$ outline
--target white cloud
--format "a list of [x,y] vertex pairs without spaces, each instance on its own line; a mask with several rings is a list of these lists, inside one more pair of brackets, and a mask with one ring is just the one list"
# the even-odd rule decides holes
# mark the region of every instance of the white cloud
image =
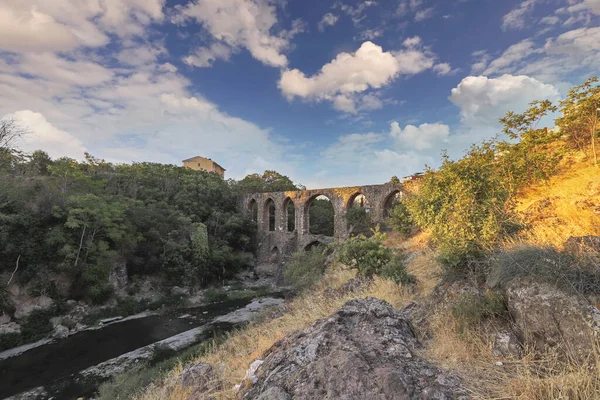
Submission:
[[232,54],[232,48],[226,45],[217,42],[208,47],[200,47],[194,50],[194,53],[184,57],[183,61],[189,65],[199,67],[210,67],[215,61],[220,60],[228,61]]
[[334,8],[339,8],[343,12],[349,16],[350,16],[355,26],[360,26],[361,22],[365,18],[365,14],[368,8],[375,6],[378,4],[376,1],[368,0],[361,0],[357,6],[353,6],[346,4],[336,3]]
[[416,12],[415,16],[415,20],[416,22],[420,22],[430,18],[433,17],[434,13],[434,8],[430,7],[423,10]]
[[67,157],[78,159],[83,159],[85,148],[79,139],[72,135],[53,126],[47,120],[41,113],[37,113],[29,110],[23,110],[7,115],[3,119],[12,119],[27,132],[15,143],[16,147],[25,152],[32,152],[36,150],[41,149],[48,153],[52,158]]
[[[273,0],[193,0],[185,6],[176,7],[181,16],[185,19],[191,19],[201,24],[212,37],[216,41],[221,45],[225,45],[235,52],[242,48],[247,49],[255,59],[269,66],[286,67],[288,60],[284,53],[290,46],[289,40],[293,34],[301,31],[300,24],[296,23],[291,32],[271,33],[277,23],[276,7],[277,1]],[[218,58],[224,58],[222,49],[217,53],[211,48],[207,49],[200,49],[200,55],[196,51],[187,62],[191,65],[199,64],[204,66]]]
[[[84,150],[113,162],[150,161],[180,164],[181,160],[197,153],[216,159],[228,169],[228,177],[242,177],[247,170],[267,165],[289,175],[298,158],[294,156],[292,145],[282,144],[268,129],[228,114],[196,92],[192,93],[190,83],[172,64],[161,61],[167,54],[163,42],[151,40],[152,23],[162,19],[162,0],[83,0],[76,2],[69,0],[33,0],[26,2],[9,0],[12,9],[24,12],[36,5],[36,12],[52,17],[56,23],[38,24],[31,31],[19,32],[21,43],[18,52],[6,53],[0,61],[0,115],[17,116],[31,132],[22,144],[23,149],[32,150],[40,147],[54,156],[64,155],[81,158]],[[56,24],[63,26],[75,37],[76,43],[56,40]],[[295,23],[287,34],[292,34],[301,28],[301,24]],[[29,33],[44,37],[39,39],[28,37]],[[110,36],[112,47],[96,48],[108,44]],[[0,5],[0,11],[4,10],[6,1]],[[0,48],[5,45],[0,34]]]
[[416,48],[408,48],[395,52],[386,52],[379,46],[367,40],[355,53],[340,53],[329,63],[324,65],[315,75],[308,77],[302,72],[297,69],[283,71],[279,83],[279,87],[284,95],[290,100],[298,97],[318,101],[327,100],[332,101],[337,109],[348,112],[354,112],[354,95],[359,94],[371,89],[378,89],[388,84],[400,75],[413,75],[433,67],[435,56],[428,51]]
[[497,120],[509,111],[523,112],[531,101],[544,99],[557,100],[560,96],[557,88],[527,76],[503,75],[497,78],[490,78],[483,76],[469,76],[463,79],[451,92],[450,101],[460,108],[461,123],[471,127],[492,127],[497,126]]
[[67,51],[82,46],[94,47],[106,45],[109,41],[109,33],[121,37],[129,37],[143,35],[146,26],[163,18],[163,10],[164,0],[106,0],[102,2],[95,0],[81,0],[75,3],[70,0],[4,0],[0,5],[0,49],[15,52]]
[[450,75],[456,72],[458,70],[453,70],[450,64],[448,63],[439,63],[434,66],[433,69],[438,75],[443,76]]
[[542,18],[540,21],[541,24],[551,25],[555,25],[559,23],[561,19],[556,16],[552,15],[551,16],[547,16]]
[[517,7],[513,9],[502,18],[502,27],[504,30],[513,29],[520,29],[524,28],[528,18],[536,4],[545,0],[526,0],[521,2]]
[[339,17],[331,13],[326,13],[322,18],[318,24],[318,27],[319,31],[324,31],[328,26],[332,26],[336,24],[338,22],[339,18]]
[[482,73],[486,75],[497,75],[501,74],[524,75],[530,76],[538,80],[562,85],[562,80],[570,74],[576,71],[583,75],[595,74],[600,60],[600,26],[591,28],[580,28],[565,32],[556,37],[548,37],[544,45],[538,45],[531,39],[527,39],[511,46],[503,52],[503,54],[488,64],[486,58],[478,65],[483,68],[473,69],[473,73]]
[[398,122],[392,122],[390,126],[390,135],[396,142],[399,147],[405,149],[411,149],[422,150],[434,148],[439,148],[439,145],[447,141],[450,134],[450,130],[448,126],[442,123],[425,123],[418,126],[408,125],[403,129],[400,126]]
[[507,48],[502,55],[490,63],[483,73],[485,76],[503,71],[507,67],[528,57],[535,51],[535,43],[530,39],[526,39]]

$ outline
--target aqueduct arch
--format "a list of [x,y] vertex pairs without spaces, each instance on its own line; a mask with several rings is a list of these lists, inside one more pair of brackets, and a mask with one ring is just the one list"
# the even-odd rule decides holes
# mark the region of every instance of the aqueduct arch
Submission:
[[[348,187],[278,192],[246,194],[240,197],[240,208],[248,212],[250,216],[254,218],[254,204],[258,205],[258,210],[255,222],[257,223],[259,248],[258,255],[259,262],[268,262],[272,255],[271,250],[276,247],[282,259],[314,242],[328,243],[334,240],[345,239],[349,236],[346,218],[347,211],[354,203],[358,196],[362,196],[362,206],[366,208],[373,223],[380,223],[384,222],[390,207],[402,192],[402,185],[398,183],[388,183],[380,185],[371,185]],[[309,214],[310,203],[319,196],[323,196],[329,199],[334,210],[334,228],[333,237],[311,234],[309,228],[310,221]]]

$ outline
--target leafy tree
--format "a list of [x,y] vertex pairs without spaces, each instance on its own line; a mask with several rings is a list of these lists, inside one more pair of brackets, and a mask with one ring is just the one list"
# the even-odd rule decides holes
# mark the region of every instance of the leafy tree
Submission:
[[311,234],[319,234],[329,236],[334,236],[334,207],[328,199],[321,199],[317,198],[312,201],[309,207],[309,222],[310,224],[309,229]]
[[452,161],[444,155],[442,166],[437,172],[427,170],[416,193],[406,197],[404,201],[413,221],[419,226],[430,230],[433,238],[446,257],[444,261],[452,267],[462,266],[469,258],[479,256],[495,245],[502,236],[514,226],[514,213],[510,190],[505,186],[501,176],[495,170],[495,149],[489,142],[479,146],[474,146],[462,160]]
[[408,235],[411,233],[411,229],[413,225],[413,222],[409,212],[405,204],[401,202],[399,202],[392,207],[389,213],[387,221],[394,230],[404,235]]
[[350,238],[344,242],[338,243],[334,245],[335,253],[335,259],[351,268],[356,269],[359,275],[370,279],[377,275],[387,279],[393,280],[396,284],[404,284],[413,283],[416,279],[406,271],[405,264],[405,256],[401,253],[396,253],[390,248],[384,245],[385,235],[377,230],[375,230],[373,236],[369,238],[362,235]]
[[239,182],[231,182],[234,188],[241,193],[250,193],[275,192],[293,190],[304,190],[303,186],[294,184],[290,178],[272,170],[267,170],[261,175],[256,173],[247,176]]
[[583,135],[586,135],[591,146],[595,165],[598,165],[596,146],[596,139],[598,136],[600,128],[599,118],[600,114],[600,88],[598,77],[591,77],[582,84],[574,87],[570,90],[567,96],[560,104],[562,115],[563,116],[556,121],[561,131],[567,134],[577,144],[583,142]]
[[372,224],[370,216],[366,209],[364,207],[356,206],[351,206],[347,211],[345,217],[347,221],[348,229],[351,235],[365,235],[369,234],[373,224]]

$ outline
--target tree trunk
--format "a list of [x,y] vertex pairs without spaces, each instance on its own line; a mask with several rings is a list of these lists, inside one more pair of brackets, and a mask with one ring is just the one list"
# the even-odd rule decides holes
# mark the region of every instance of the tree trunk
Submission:
[[84,226],[80,240],[79,246],[75,262],[74,266],[77,267],[79,258],[83,243],[83,241],[86,229],[86,225],[84,225]]

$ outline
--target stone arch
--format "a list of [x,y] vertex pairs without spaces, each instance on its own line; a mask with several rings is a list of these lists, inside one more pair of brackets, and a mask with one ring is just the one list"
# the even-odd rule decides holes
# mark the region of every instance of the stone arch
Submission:
[[247,211],[249,215],[253,222],[257,223],[258,219],[258,204],[256,200],[257,199],[251,198],[253,199],[250,199],[247,205]]
[[365,208],[369,211],[371,206],[370,202],[365,195],[361,192],[355,192],[349,199],[347,204],[346,205],[346,210],[354,206]]
[[275,231],[276,227],[276,208],[275,203],[273,199],[269,197],[264,203],[263,212],[263,229],[266,231]]
[[284,230],[288,232],[294,232],[296,229],[296,214],[295,205],[293,201],[290,197],[286,197],[283,203],[284,226]]
[[275,246],[271,249],[269,257],[269,262],[272,264],[276,264],[279,262],[280,258],[280,251],[278,247],[276,246]]
[[389,194],[385,197],[383,205],[383,217],[386,218],[390,215],[389,214],[390,210],[392,209],[394,205],[401,201],[403,193],[399,190],[394,190]]
[[[322,234],[328,236],[335,236],[335,208],[333,204],[333,199],[322,193],[318,193],[309,198],[304,205],[304,221],[305,233],[316,234]],[[315,219],[318,217],[319,219],[311,221],[311,212]],[[327,201],[328,206],[324,203],[317,203],[315,202]]]

